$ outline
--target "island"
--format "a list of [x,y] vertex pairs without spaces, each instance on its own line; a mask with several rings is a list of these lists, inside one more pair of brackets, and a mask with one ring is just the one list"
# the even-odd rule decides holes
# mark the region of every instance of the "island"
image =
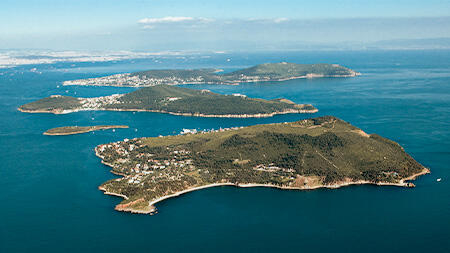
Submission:
[[62,135],[71,135],[85,133],[93,131],[111,129],[125,128],[129,128],[128,126],[124,125],[98,125],[94,126],[71,126],[59,127],[50,129],[43,133],[45,135],[59,136]]
[[192,84],[219,84],[236,85],[241,83],[271,81],[276,82],[304,78],[335,77],[354,77],[361,74],[348,68],[335,64],[301,64],[282,62],[280,63],[270,63],[262,64],[228,73],[223,73],[218,69],[175,69],[153,70],[130,73],[119,74],[96,78],[65,81],[62,85],[107,86],[127,87],[131,86],[136,87],[151,86],[163,84],[169,85]]
[[116,210],[136,213],[151,214],[156,211],[155,203],[188,192],[216,186],[261,187],[273,187],[283,189],[311,190],[323,187],[334,188],[351,185],[367,184],[414,187],[410,181],[421,175],[429,173],[429,170],[413,159],[399,144],[376,134],[368,134],[344,121],[332,116],[326,116],[293,122],[259,125],[247,127],[236,127],[204,131],[186,131],[182,134],[173,136],[127,139],[117,142],[99,145],[95,149],[96,155],[102,159],[102,163],[112,168],[110,172],[122,176],[104,183],[98,188],[106,194],[122,197],[123,201],[115,207]]
[[246,118],[251,117],[270,117],[277,114],[300,113],[314,113],[318,111],[315,107],[310,104],[296,104],[290,100],[284,99],[265,100],[263,99],[249,98],[245,95],[241,94],[222,95],[206,90],[198,90],[174,86],[162,85],[142,88],[127,94],[117,94],[108,96],[89,98],[79,98],[67,96],[55,95],[45,98],[20,106],[17,110],[30,113],[49,113],[60,114],[81,111],[103,110],[114,111],[144,111],[166,113],[185,116],[212,117]]

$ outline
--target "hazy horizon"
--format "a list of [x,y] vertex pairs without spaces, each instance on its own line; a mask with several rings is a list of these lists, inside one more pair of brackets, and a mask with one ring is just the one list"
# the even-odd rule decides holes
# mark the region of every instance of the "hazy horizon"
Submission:
[[[166,51],[239,50],[264,50],[321,49],[347,49],[371,47],[373,43],[380,41],[403,40],[417,40],[441,38],[450,38],[450,4],[445,1],[387,1],[381,0],[363,4],[353,0],[335,1],[323,0],[312,3],[293,3],[289,1],[262,1],[257,4],[237,1],[217,2],[206,2],[197,0],[186,3],[182,1],[155,1],[137,0],[124,2],[112,0],[103,0],[93,3],[84,0],[80,1],[31,0],[17,1],[4,0],[0,11],[1,49],[12,49],[94,50]],[[440,45],[435,46],[425,45],[425,48],[448,48],[450,43],[445,42],[444,46]],[[421,48],[419,44],[412,48]]]

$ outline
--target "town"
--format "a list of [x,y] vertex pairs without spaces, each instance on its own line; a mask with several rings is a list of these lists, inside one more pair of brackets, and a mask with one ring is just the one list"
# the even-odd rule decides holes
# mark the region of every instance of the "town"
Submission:
[[169,76],[162,78],[149,78],[145,76],[138,75],[134,75],[130,73],[124,74],[118,74],[104,77],[83,79],[64,81],[63,85],[67,86],[71,85],[90,86],[126,86],[145,87],[159,85],[170,85],[193,84],[202,84],[206,83],[204,78],[200,76],[188,78],[181,78],[173,76]]

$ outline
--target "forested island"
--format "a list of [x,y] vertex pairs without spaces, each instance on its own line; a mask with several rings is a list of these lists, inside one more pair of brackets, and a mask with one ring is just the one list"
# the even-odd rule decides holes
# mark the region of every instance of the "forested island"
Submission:
[[336,77],[353,77],[361,74],[348,68],[335,64],[301,64],[283,62],[279,63],[270,63],[262,64],[228,73],[222,73],[217,69],[175,69],[153,70],[122,74],[118,74],[104,77],[65,81],[62,85],[81,85],[104,86],[114,86],[122,87],[130,86],[137,87],[151,86],[163,84],[168,85],[193,84],[221,84],[234,85],[247,82],[280,81],[303,78]]
[[96,126],[71,126],[59,127],[50,129],[43,133],[45,135],[52,135],[56,136],[65,135],[71,135],[85,133],[100,130],[112,129],[123,128],[129,128],[128,126],[122,125],[98,125]]
[[33,102],[20,106],[18,109],[23,112],[34,113],[51,113],[58,114],[75,112],[80,111],[103,110],[116,111],[145,111],[166,113],[185,116],[212,117],[238,117],[242,118],[253,117],[270,117],[277,114],[298,113],[314,113],[318,111],[315,107],[309,104],[297,104],[286,99],[279,99],[269,100],[250,98],[241,94],[222,95],[206,90],[198,90],[166,85],[159,85],[155,86],[142,88],[127,94],[118,94],[109,96],[90,98],[79,98],[67,96],[55,95]]
[[98,188],[110,195],[121,196],[124,200],[114,208],[120,211],[150,214],[156,211],[154,204],[165,199],[191,191],[214,186],[227,185],[243,187],[265,186],[286,189],[314,189],[322,187],[333,188],[356,184],[369,184],[414,187],[412,183],[407,181],[430,172],[407,154],[399,144],[375,134],[368,134],[346,122],[331,116],[327,116],[293,122],[250,126],[206,131],[174,136],[128,139],[113,143],[100,145],[95,148],[96,155],[101,158],[103,163],[111,167],[112,173],[122,176],[104,183]]

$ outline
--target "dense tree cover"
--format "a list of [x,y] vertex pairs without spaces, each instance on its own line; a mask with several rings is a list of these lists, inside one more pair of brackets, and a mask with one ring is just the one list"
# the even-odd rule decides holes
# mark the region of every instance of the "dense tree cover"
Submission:
[[237,79],[243,75],[248,76],[257,76],[268,77],[274,79],[280,79],[293,77],[304,76],[308,74],[314,74],[328,76],[348,75],[353,72],[349,69],[338,65],[332,64],[307,64],[285,63],[268,63],[258,65],[245,69],[229,73],[224,75],[226,78],[233,79]]
[[[318,136],[286,134],[265,131],[252,137],[243,137],[236,134],[228,138],[215,150],[209,150],[200,154],[193,156],[198,168],[208,169],[224,179],[230,173],[234,175],[238,182],[248,182],[249,179],[255,180],[254,177],[259,175],[253,168],[259,164],[271,165],[285,169],[294,169],[289,173],[285,173],[287,170],[281,170],[277,173],[272,173],[272,176],[265,180],[271,182],[269,179],[276,180],[272,183],[279,182],[280,176],[293,177],[297,174],[308,174],[326,176],[331,173],[329,182],[336,181],[343,178],[343,176],[339,178],[333,174],[334,168],[330,171],[330,164],[318,155],[317,152],[332,157],[333,155],[333,148],[344,146],[345,140],[332,133],[325,133]],[[238,165],[234,162],[236,159],[248,161],[244,164]]]
[[79,99],[74,97],[66,96],[52,96],[35,101],[21,106],[20,109],[24,110],[33,111],[37,110],[44,111],[51,111],[56,109],[63,110],[67,110],[75,108],[80,106],[81,105]]
[[[135,109],[158,110],[177,113],[196,113],[208,115],[224,115],[231,114],[235,115],[248,114],[252,114],[280,112],[291,109],[296,110],[300,109],[309,110],[316,109],[310,105],[304,108],[296,105],[273,100],[271,101],[260,99],[255,99],[230,95],[222,95],[203,90],[204,91],[173,86],[159,85],[160,86],[147,87],[130,93],[120,98],[120,104],[113,104],[108,106],[108,108],[129,109]],[[169,98],[174,98],[172,102]]]

